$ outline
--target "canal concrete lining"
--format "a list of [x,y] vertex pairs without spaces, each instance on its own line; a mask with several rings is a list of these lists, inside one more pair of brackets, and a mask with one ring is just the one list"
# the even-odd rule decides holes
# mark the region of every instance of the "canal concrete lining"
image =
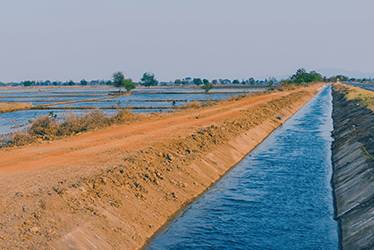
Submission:
[[340,224],[341,236],[341,245],[343,249],[374,249],[374,139],[374,112],[358,103],[346,100],[344,93],[334,89],[333,92],[333,112],[334,130],[333,134],[334,140],[332,148],[333,154],[332,158],[333,164],[333,177],[332,182],[334,189],[336,212],[336,218]]

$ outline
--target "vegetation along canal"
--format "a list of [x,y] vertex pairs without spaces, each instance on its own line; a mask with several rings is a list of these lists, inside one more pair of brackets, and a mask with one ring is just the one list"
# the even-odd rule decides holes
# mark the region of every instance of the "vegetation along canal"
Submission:
[[148,249],[329,249],[339,249],[337,224],[334,220],[333,196],[330,182],[332,169],[331,164],[331,141],[332,122],[331,87],[326,87],[319,95],[274,133],[218,183],[198,200],[191,205],[162,232],[150,242]]

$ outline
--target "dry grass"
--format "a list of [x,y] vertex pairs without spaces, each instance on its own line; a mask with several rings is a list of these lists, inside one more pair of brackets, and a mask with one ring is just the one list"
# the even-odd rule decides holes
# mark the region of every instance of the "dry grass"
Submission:
[[33,143],[35,140],[35,138],[31,136],[31,135],[26,132],[15,132],[15,133],[11,135],[10,142],[7,143],[11,143],[11,145],[17,146],[21,146]]
[[357,87],[355,87],[343,84],[336,84],[335,87],[337,89],[345,92],[346,98],[351,101],[356,101],[374,111],[374,92]]
[[0,113],[10,112],[20,110],[28,109],[32,107],[33,106],[29,103],[0,103]]
[[54,118],[47,116],[40,117],[33,121],[30,127],[27,131],[14,133],[7,138],[5,142],[0,143],[3,146],[21,146],[40,141],[48,141],[68,136],[70,136],[93,130],[110,126],[116,124],[122,124],[139,120],[140,115],[136,115],[126,110],[122,110],[113,116],[107,116],[102,111],[96,110],[81,116],[71,114],[65,117],[63,121],[58,121]]
[[238,101],[250,95],[254,95],[256,93],[247,93],[240,95],[231,97],[227,100],[229,101]]
[[300,86],[295,85],[297,84],[292,84],[287,83],[283,84],[277,88],[280,91],[291,91],[296,89]]
[[197,109],[203,107],[203,104],[201,102],[197,101],[191,101],[193,102],[189,102],[182,106],[181,107],[181,108],[190,109]]

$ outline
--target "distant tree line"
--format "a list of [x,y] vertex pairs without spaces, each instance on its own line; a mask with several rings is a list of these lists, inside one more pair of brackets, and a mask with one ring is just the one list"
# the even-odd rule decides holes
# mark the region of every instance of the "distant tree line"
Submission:
[[374,82],[374,78],[354,78],[342,75],[336,75],[338,76],[334,76],[327,78],[327,81],[331,82],[335,82],[339,81],[344,82],[361,83],[372,83]]
[[337,81],[346,82],[359,82],[363,83],[374,82],[374,79],[366,78],[361,79],[357,78],[351,78],[347,76],[342,75],[338,75],[329,77],[323,76],[319,73],[315,71],[311,71],[309,72],[302,68],[303,69],[300,69],[288,79],[282,81],[282,84],[304,84],[316,82],[339,82]]
[[274,84],[278,82],[275,78],[271,78],[263,80],[257,80],[253,78],[246,79],[242,80],[236,79],[233,80],[229,79],[216,79],[210,80],[203,78],[196,78],[186,77],[188,78],[174,80],[174,84],[177,85],[196,85],[198,86],[206,84],[211,83],[214,85],[248,85],[252,86],[265,85],[270,85]]
[[14,86],[74,86],[101,85],[111,85],[112,83],[111,81],[99,80],[94,80],[88,81],[83,79],[82,81],[76,82],[71,80],[69,81],[52,81],[48,80],[44,81],[30,81],[30,80],[18,82],[11,82],[3,85]]
[[342,81],[347,82],[359,82],[363,83],[368,82],[374,82],[374,79],[366,78],[362,79],[358,78],[350,78],[344,75],[340,75],[329,77],[325,77],[315,71],[308,71],[302,68],[301,68],[288,79],[280,81],[275,78],[270,78],[261,80],[251,77],[247,79],[217,79],[209,80],[205,78],[198,78],[186,77],[182,79],[177,79],[174,81],[164,82],[160,82],[153,73],[147,72],[143,74],[139,82],[135,82],[131,79],[127,77],[121,72],[114,73],[111,80],[92,80],[88,81],[84,79],[78,82],[70,80],[68,81],[52,81],[48,80],[44,81],[28,81],[6,83],[0,82],[0,86],[86,86],[105,85],[109,85],[117,87],[121,90],[123,88],[130,91],[138,85],[147,87],[156,86],[168,86],[177,85],[181,86],[188,85],[194,85],[199,86],[205,89],[210,85],[214,86],[218,85],[221,86],[230,85],[237,86],[260,87],[271,87],[275,85],[287,83],[290,84],[302,84],[321,81],[330,82]]
[[202,86],[210,84],[217,85],[236,85],[259,86],[266,86],[275,84],[280,82],[274,78],[259,80],[254,78],[242,79],[241,80],[237,79],[232,80],[230,79],[217,79],[209,80],[205,78],[196,78],[188,77],[181,79],[177,79],[174,81],[164,82],[160,82],[153,73],[147,72],[143,74],[139,82],[133,82],[130,78],[126,78],[123,72],[117,72],[113,74],[113,75],[111,80],[90,80],[90,81],[83,79],[77,82],[72,80],[66,81],[52,81],[48,80],[44,81],[30,81],[30,80],[18,82],[14,82],[5,84],[0,82],[0,86],[2,85],[21,86],[84,86],[107,85],[111,85],[117,87],[125,88],[124,83],[129,86],[133,84],[147,87],[165,85],[191,85]]

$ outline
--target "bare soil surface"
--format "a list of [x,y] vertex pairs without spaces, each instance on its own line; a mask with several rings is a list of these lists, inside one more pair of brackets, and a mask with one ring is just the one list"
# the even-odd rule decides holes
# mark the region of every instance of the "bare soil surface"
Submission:
[[0,113],[10,112],[20,110],[28,109],[32,107],[32,105],[28,103],[0,103]]
[[41,144],[36,144],[18,148],[0,150],[0,249],[139,249],[178,211],[202,193],[222,176],[274,130],[313,97],[322,85],[317,84],[312,86],[292,90],[251,96],[223,102],[209,107],[191,109],[164,115],[157,115],[130,124],[118,125],[72,137]]

